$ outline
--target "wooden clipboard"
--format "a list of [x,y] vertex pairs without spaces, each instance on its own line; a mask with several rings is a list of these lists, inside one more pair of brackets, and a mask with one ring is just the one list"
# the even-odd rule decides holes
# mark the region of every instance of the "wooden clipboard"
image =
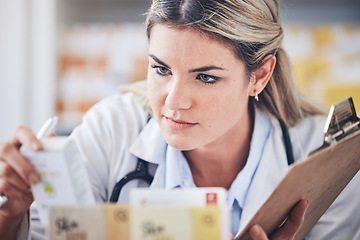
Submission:
[[[274,191],[254,216],[236,239],[237,240],[250,240],[249,229],[255,224],[260,224],[268,235],[274,232],[286,219],[291,210],[299,200],[306,199],[310,202],[305,215],[304,222],[296,233],[295,240],[302,240],[346,186],[360,169],[360,124],[357,122],[356,129],[335,144],[326,144],[318,151],[312,154],[305,160],[294,165],[289,171]],[[331,122],[328,117],[328,126]],[[360,121],[356,116],[355,120]]]

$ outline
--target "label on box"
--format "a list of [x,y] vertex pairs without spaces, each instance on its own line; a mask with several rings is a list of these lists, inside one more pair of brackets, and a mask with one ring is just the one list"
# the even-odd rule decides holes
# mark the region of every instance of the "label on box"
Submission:
[[219,188],[214,187],[210,188],[177,188],[169,190],[161,189],[135,188],[130,191],[130,196],[129,198],[130,204],[137,205],[162,206],[189,206],[200,207],[212,205],[219,206],[226,206],[226,197],[227,191],[223,188]]
[[[214,187],[212,188],[177,188],[169,190],[161,189],[135,188],[130,191],[130,203],[134,209],[134,213],[131,232],[136,239],[228,239],[230,231],[230,222],[229,211],[226,203],[227,189]],[[139,223],[139,219],[147,220],[148,223],[152,223],[155,229],[165,229],[166,233],[160,237],[156,235],[150,237],[151,234],[143,235],[144,226]],[[203,221],[210,220],[207,222],[215,225],[205,231],[206,226],[211,226],[205,224],[199,216],[204,214]],[[154,209],[157,209],[157,213]]]
[[79,205],[51,206],[49,209],[49,240],[67,240],[71,239],[92,240],[129,240],[129,228],[130,230],[129,221],[130,214],[128,205],[106,204],[103,205],[96,204],[92,205]]
[[213,240],[228,239],[229,235],[228,230],[226,234],[227,239],[222,237],[223,223],[222,213],[220,207],[215,206],[199,207],[191,207],[179,206],[175,207],[145,206],[132,206],[132,211],[131,232],[132,240],[181,240],[185,239],[192,240],[204,240],[202,239]]

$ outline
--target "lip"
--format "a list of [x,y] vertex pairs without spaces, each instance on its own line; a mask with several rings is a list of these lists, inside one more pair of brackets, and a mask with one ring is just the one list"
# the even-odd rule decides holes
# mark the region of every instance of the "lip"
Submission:
[[171,129],[178,130],[185,130],[190,128],[198,124],[196,123],[195,123],[184,121],[179,119],[175,119],[164,116],[165,119],[167,124]]

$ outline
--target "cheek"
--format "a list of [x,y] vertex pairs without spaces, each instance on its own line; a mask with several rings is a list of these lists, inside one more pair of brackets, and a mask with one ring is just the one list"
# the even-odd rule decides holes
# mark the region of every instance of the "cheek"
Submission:
[[147,83],[147,87],[150,103],[154,113],[155,115],[158,110],[159,110],[160,106],[161,105],[162,105],[165,100],[163,99],[162,88],[163,86],[158,82],[160,81],[156,81],[155,76],[151,75],[153,74],[148,74]]
[[223,92],[223,94],[219,94],[208,101],[207,106],[204,110],[203,115],[204,113],[204,119],[207,119],[209,122],[209,127],[216,124],[216,125],[220,124],[221,125],[227,122],[235,122],[239,120],[247,110],[248,100],[247,90],[242,87],[238,87],[231,90],[227,92]]

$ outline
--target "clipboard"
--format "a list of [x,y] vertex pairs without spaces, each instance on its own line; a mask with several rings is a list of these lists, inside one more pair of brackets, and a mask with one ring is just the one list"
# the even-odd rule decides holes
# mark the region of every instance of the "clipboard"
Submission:
[[352,98],[348,98],[330,107],[331,108],[324,129],[324,142],[322,146],[311,153],[307,159],[301,162],[294,164],[284,178],[243,230],[235,240],[250,240],[249,229],[255,224],[259,224],[264,229],[268,236],[281,226],[294,206],[302,199],[306,199],[310,202],[305,215],[304,221],[295,236],[294,240],[299,240],[303,239],[359,170],[360,166],[360,120],[356,114]]

